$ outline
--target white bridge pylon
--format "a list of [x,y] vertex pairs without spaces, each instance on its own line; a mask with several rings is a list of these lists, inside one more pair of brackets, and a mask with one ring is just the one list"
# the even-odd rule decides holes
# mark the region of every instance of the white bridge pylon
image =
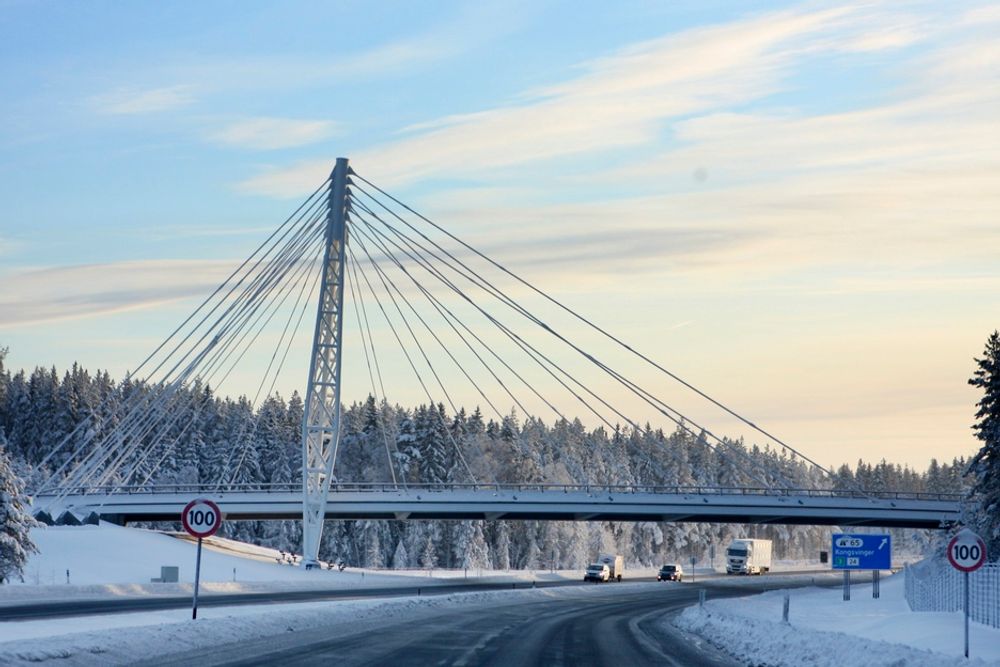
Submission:
[[343,331],[343,312],[348,210],[348,159],[338,157],[331,178],[321,286],[310,364],[302,428],[303,480],[303,566],[308,569],[317,563],[328,495],[341,434],[341,378]]

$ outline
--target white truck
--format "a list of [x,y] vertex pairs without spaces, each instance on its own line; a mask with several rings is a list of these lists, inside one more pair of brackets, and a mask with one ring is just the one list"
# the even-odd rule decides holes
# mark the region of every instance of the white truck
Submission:
[[735,539],[728,547],[726,553],[726,574],[760,575],[769,571],[772,563],[772,541],[761,539]]
[[621,582],[623,574],[624,566],[623,556],[617,555],[602,554],[598,556],[597,562],[589,564],[585,572],[584,581],[593,581],[599,583],[611,581]]

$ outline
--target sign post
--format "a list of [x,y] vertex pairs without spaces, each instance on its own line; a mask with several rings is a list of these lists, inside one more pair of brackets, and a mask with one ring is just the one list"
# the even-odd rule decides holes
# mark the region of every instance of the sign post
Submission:
[[832,534],[831,566],[833,570],[844,570],[843,600],[850,601],[850,572],[856,570],[873,570],[873,597],[878,597],[878,571],[891,569],[891,536],[887,534]]
[[200,567],[203,538],[208,537],[215,534],[221,526],[223,515],[218,506],[210,500],[204,499],[195,499],[186,505],[182,512],[181,517],[184,529],[192,536],[197,538],[197,548],[195,577],[193,595],[192,620],[197,618],[198,594],[200,579]]
[[963,529],[949,541],[947,552],[948,560],[953,567],[963,573],[964,585],[964,657],[969,658],[969,573],[979,569],[985,563],[987,555],[985,542],[975,533],[967,529]]

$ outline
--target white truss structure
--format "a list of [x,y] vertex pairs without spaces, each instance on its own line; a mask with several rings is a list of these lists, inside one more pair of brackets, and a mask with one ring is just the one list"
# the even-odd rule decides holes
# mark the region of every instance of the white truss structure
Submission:
[[338,158],[331,179],[326,243],[323,262],[323,272],[304,409],[302,432],[303,464],[303,563],[306,568],[314,566],[317,561],[333,468],[340,440],[341,396],[341,373],[344,288],[347,234],[348,162],[347,158]]

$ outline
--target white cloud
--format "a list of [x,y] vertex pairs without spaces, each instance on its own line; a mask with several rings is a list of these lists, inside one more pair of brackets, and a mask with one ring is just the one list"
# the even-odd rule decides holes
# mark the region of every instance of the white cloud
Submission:
[[[916,41],[921,34],[911,21],[903,25],[893,24],[888,14],[863,6],[831,9],[775,12],[712,27],[702,27],[644,42],[583,65],[584,73],[567,82],[527,92],[519,103],[474,113],[434,119],[406,128],[407,137],[352,155],[358,168],[388,186],[435,176],[510,174],[513,167],[573,156],[594,156],[616,150],[654,145],[664,137],[670,120],[732,108],[783,90],[786,78],[804,58],[819,52],[837,52],[893,48]],[[316,165],[301,164],[264,173],[241,184],[245,190],[280,196],[304,193],[315,179]]]
[[212,134],[210,138],[215,142],[235,147],[266,150],[301,146],[317,142],[332,136],[337,130],[337,125],[333,121],[262,117],[245,119],[235,122]]
[[0,298],[0,329],[44,322],[94,316],[147,307],[189,297],[206,295],[223,281],[236,265],[232,261],[164,260],[151,260],[58,267],[51,267],[9,272],[1,276],[5,288]]
[[330,174],[334,164],[332,160],[325,159],[300,162],[292,167],[274,168],[237,184],[237,189],[249,193],[281,198],[294,198],[312,191]]
[[125,115],[155,113],[177,109],[191,105],[195,100],[193,86],[185,85],[170,86],[143,90],[133,89],[121,89],[91,98],[91,103],[98,112],[107,114],[120,115]]

